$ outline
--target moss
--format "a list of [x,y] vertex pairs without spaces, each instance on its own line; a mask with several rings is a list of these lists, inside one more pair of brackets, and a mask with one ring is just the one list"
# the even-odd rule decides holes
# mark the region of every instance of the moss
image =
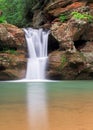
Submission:
[[59,19],[62,23],[63,22],[67,21],[68,17],[67,15],[63,14],[62,13],[59,17]]
[[62,55],[61,60],[61,67],[63,68],[66,64],[68,61],[67,57],[64,55]]
[[17,54],[16,50],[10,49],[11,50],[7,50],[6,53],[13,54],[17,55],[18,53]]
[[86,59],[82,52],[79,52],[79,54],[83,60],[84,61],[86,61]]
[[84,20],[88,20],[88,22],[93,22],[93,16],[87,13],[80,13],[76,11],[74,11],[70,14],[76,19]]
[[6,20],[4,16],[0,16],[0,23],[7,23]]
[[62,14],[59,16],[59,20],[62,22],[64,22],[68,20],[68,19],[72,17],[76,19],[83,20],[87,20],[89,22],[93,22],[93,16],[87,12],[88,13],[82,13],[75,11],[72,12],[67,14]]
[[0,48],[0,52],[3,53],[15,54],[16,56],[18,54],[15,48],[10,48],[6,46],[7,47],[4,46]]

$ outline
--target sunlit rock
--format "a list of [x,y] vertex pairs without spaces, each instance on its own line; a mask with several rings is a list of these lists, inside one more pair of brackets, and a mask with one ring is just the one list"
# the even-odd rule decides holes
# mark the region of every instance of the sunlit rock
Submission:
[[8,80],[21,79],[25,77],[26,65],[26,57],[25,59],[26,51],[26,46],[24,32],[20,29],[13,25],[7,24],[0,24],[0,80]]

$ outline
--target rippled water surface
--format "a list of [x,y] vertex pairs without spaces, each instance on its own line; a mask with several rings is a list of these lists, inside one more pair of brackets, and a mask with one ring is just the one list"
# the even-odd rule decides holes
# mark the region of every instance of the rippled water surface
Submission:
[[18,82],[0,82],[0,130],[93,130],[93,81],[65,81],[61,82],[26,82],[22,83]]

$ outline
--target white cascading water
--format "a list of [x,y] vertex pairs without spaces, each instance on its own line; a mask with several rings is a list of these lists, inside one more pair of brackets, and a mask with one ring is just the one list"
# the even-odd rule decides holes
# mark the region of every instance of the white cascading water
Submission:
[[32,80],[45,79],[45,72],[47,60],[47,47],[49,31],[48,30],[38,29],[26,28],[28,29],[24,29],[26,40],[28,48],[29,57],[28,59],[27,68],[26,79],[28,80]]

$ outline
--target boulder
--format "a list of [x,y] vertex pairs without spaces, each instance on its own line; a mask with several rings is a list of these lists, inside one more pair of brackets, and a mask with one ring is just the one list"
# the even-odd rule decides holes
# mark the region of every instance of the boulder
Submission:
[[71,19],[68,21],[63,23],[59,22],[54,22],[52,26],[51,27],[51,34],[59,41],[60,45],[60,49],[63,50],[75,50],[74,43],[74,41],[77,41],[84,33],[87,27],[88,22],[87,21],[79,20]]
[[24,31],[21,29],[20,29],[17,27],[13,25],[9,24],[0,24],[0,46],[4,46],[4,45],[9,47],[13,47],[17,49],[17,50],[21,50],[19,49],[24,50],[26,47],[25,38]]
[[23,30],[16,27],[16,26],[8,24],[0,24],[0,80],[8,80],[21,79],[25,77],[26,69],[26,47],[25,36]]
[[57,80],[69,80],[84,79],[93,79],[93,65],[89,66],[88,65],[86,59],[86,57],[82,56],[84,55],[79,52],[72,53],[63,51],[64,52],[60,51],[55,51],[53,52],[49,55],[49,61],[47,73],[47,78],[54,80],[54,79]]

